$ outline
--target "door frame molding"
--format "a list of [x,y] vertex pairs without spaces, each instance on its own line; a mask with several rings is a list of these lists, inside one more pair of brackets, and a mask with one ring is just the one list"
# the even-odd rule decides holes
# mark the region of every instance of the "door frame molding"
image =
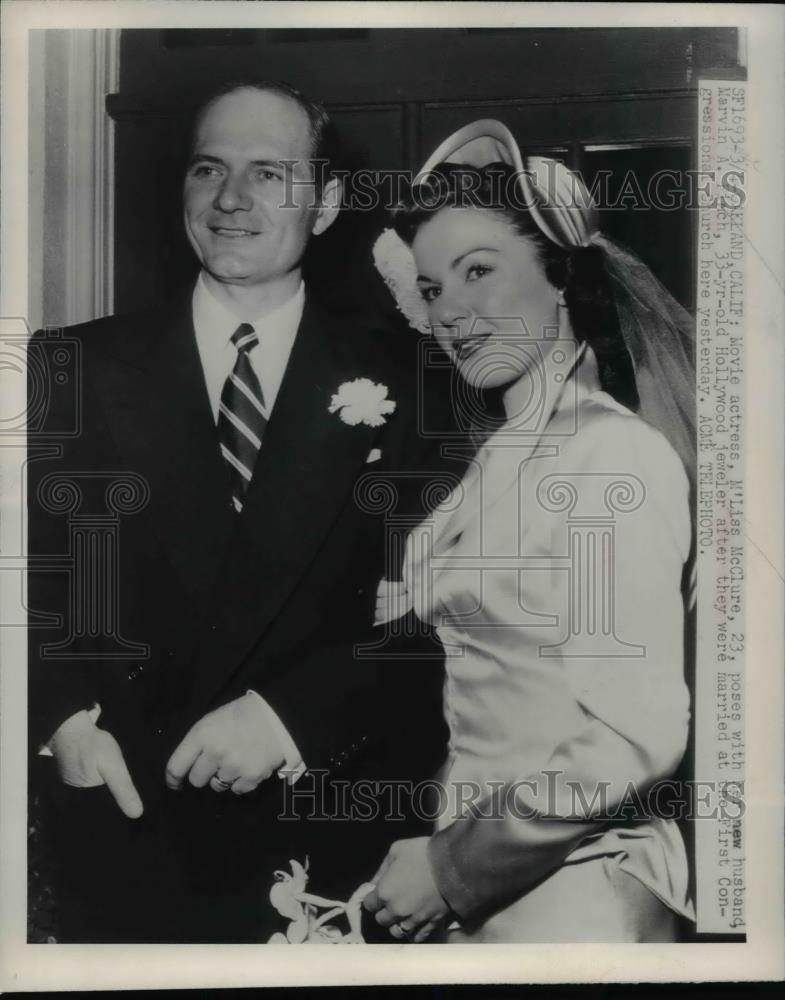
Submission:
[[66,305],[67,323],[79,322],[111,313],[114,301],[114,123],[105,110],[105,96],[118,88],[119,78],[120,31],[116,29],[100,29],[93,31],[69,31],[67,133],[65,229]]
[[30,113],[31,186],[30,225],[30,297],[28,314],[35,325],[60,326],[83,322],[112,312],[114,304],[115,190],[115,123],[106,112],[105,98],[119,86],[120,29],[57,29],[43,31],[31,46]]

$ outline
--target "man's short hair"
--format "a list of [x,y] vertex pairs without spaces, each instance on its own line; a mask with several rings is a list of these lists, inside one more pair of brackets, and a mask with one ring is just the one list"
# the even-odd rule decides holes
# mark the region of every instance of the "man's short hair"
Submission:
[[294,101],[308,117],[311,142],[311,159],[317,164],[315,173],[317,188],[321,188],[336,170],[340,152],[338,133],[325,108],[305,96],[302,92],[283,81],[248,78],[226,81],[210,91],[197,108],[194,114],[190,133],[189,150],[193,150],[199,125],[206,111],[219,99],[240,90],[251,89],[286,97]]

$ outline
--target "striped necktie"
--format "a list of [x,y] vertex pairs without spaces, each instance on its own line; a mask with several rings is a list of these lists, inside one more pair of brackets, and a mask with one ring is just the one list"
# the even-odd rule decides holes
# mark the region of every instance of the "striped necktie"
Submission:
[[251,324],[242,323],[230,338],[238,353],[234,367],[224,385],[219,406],[218,424],[221,452],[230,469],[232,489],[232,502],[237,513],[242,510],[244,498],[251,480],[256,459],[267,421],[264,398],[259,381],[250,362],[249,353],[258,343],[258,337]]

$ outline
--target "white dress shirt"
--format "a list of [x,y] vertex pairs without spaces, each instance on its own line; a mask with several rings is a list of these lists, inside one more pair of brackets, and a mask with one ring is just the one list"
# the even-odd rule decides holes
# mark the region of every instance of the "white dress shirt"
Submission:
[[[200,273],[193,295],[193,320],[197,344],[214,418],[217,422],[220,398],[226,380],[233,369],[238,353],[230,339],[242,321],[213,296]],[[305,300],[304,286],[302,281],[293,297],[275,310],[255,320],[249,321],[257,334],[259,342],[247,355],[261,386],[268,419],[275,403],[301,319]]]
[[[195,336],[214,419],[217,423],[220,399],[224,385],[236,362],[237,350],[231,342],[232,336],[242,321],[210,292],[202,271],[195,286],[192,303]],[[271,415],[288,362],[303,312],[305,297],[304,285],[301,281],[295,294],[275,310],[250,322],[258,337],[258,344],[247,353],[262,390],[267,418]],[[253,691],[263,706],[278,735],[286,760],[278,775],[292,783],[305,771],[304,762],[288,731],[278,716],[258,692]]]

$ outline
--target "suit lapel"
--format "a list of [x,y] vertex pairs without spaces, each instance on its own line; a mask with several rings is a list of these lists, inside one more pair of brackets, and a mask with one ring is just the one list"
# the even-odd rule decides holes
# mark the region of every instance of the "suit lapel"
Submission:
[[200,602],[206,598],[231,533],[233,515],[229,506],[229,483],[219,446],[193,330],[189,296],[142,329],[122,330],[109,347],[111,359],[96,372],[95,381],[124,466],[142,474],[150,487],[150,503],[162,547],[191,597]]
[[221,569],[214,598],[215,617],[200,648],[196,669],[195,704],[203,704],[220,688],[280,610],[314,556],[333,521],[351,494],[352,486],[362,468],[377,430],[364,424],[349,426],[327,409],[340,384],[352,376],[336,354],[337,347],[313,310],[307,304],[287,368],[263,441],[234,538]]

